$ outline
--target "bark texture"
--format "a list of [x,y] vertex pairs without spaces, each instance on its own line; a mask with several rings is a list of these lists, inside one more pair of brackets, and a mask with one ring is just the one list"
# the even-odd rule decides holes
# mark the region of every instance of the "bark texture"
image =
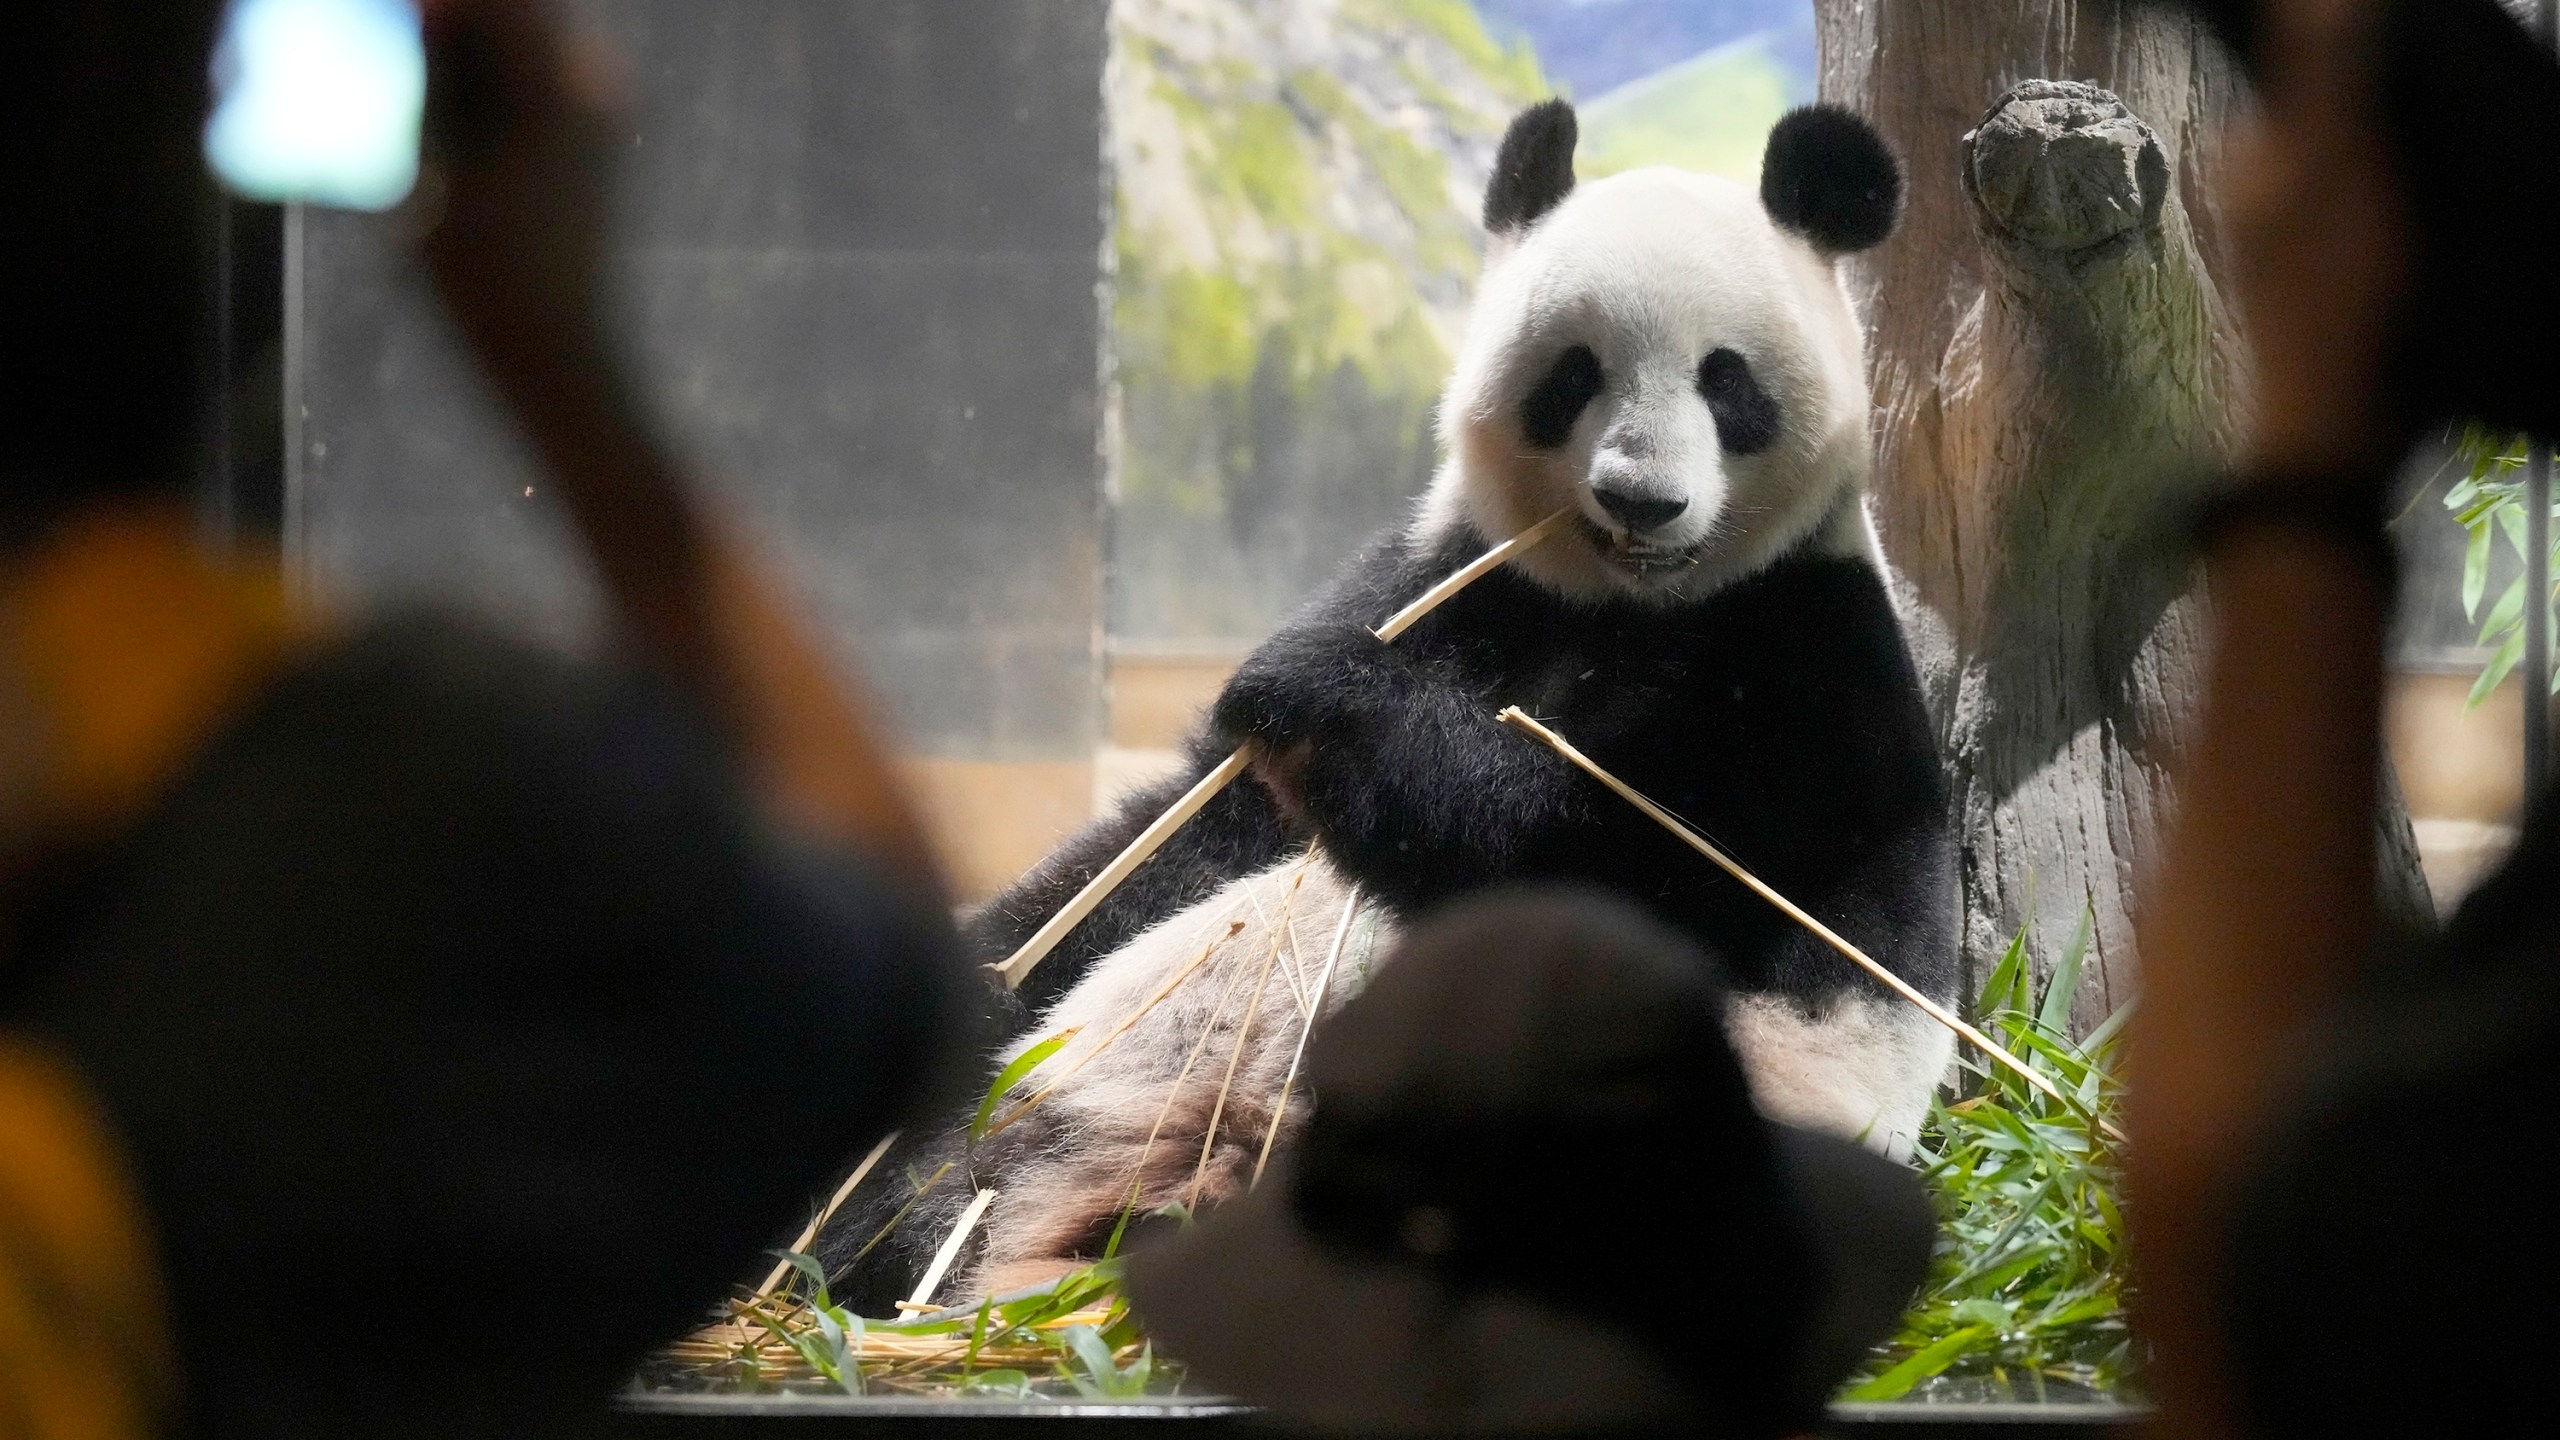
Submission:
[[[2245,361],[2218,284],[2211,198],[2220,133],[2241,98],[2236,73],[2191,23],[2114,0],[1818,0],[1824,96],[1871,115],[1906,160],[1910,201],[1902,229],[1856,277],[1868,313],[1878,446],[1874,510],[1943,745],[1960,830],[1968,981],[2030,922],[2040,974],[2089,916],[2094,948],[2073,1019],[2085,1029],[2132,995],[2131,900],[2169,815],[2169,760],[2188,721],[2205,638],[2202,596],[2164,527],[2229,449]],[[2426,903],[2407,822],[2394,801],[2384,806],[2386,894],[2411,915]]]

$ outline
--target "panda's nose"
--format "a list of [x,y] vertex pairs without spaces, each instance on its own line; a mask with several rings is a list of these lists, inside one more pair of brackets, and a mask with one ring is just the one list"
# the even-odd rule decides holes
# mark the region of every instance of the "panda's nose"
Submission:
[[1594,486],[1593,494],[1603,509],[1634,533],[1651,531],[1669,523],[1685,511],[1689,502],[1684,498],[1673,498]]

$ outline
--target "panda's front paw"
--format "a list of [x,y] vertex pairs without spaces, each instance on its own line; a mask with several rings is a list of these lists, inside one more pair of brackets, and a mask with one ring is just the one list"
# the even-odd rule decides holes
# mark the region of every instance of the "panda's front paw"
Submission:
[[1365,628],[1350,624],[1323,624],[1282,633],[1258,648],[1231,677],[1210,713],[1217,734],[1231,744],[1257,743],[1267,752],[1277,753],[1334,738],[1391,683],[1379,665],[1389,658],[1385,644]]
[[1250,659],[1226,682],[1211,711],[1211,725],[1221,740],[1231,745],[1258,742],[1270,747],[1305,738],[1312,717],[1285,679]]
[[1306,801],[1306,777],[1314,756],[1312,742],[1297,740],[1276,747],[1255,743],[1250,772],[1270,796],[1285,822],[1294,830],[1313,831],[1317,822]]

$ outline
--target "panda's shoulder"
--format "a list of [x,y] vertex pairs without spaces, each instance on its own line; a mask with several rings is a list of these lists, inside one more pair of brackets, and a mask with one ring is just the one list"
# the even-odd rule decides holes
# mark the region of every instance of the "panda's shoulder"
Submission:
[[1882,573],[1868,557],[1805,549],[1780,559],[1758,574],[1718,595],[1711,607],[1790,620],[1800,629],[1816,629],[1824,637],[1850,643],[1901,644],[1901,627]]
[[1916,706],[1920,686],[1903,629],[1882,573],[1870,559],[1817,552],[1800,552],[1711,597],[1694,616],[1691,624],[1718,637],[1712,644],[1725,673],[1765,673],[1769,678],[1794,677],[1797,690],[1808,677],[1820,677],[1819,690],[1835,695],[1857,693],[1881,700],[1905,697]]

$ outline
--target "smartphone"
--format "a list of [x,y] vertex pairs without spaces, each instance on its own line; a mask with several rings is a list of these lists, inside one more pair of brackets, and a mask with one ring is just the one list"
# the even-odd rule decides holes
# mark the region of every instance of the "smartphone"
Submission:
[[233,192],[258,201],[296,201],[366,211],[386,210],[406,197],[416,183],[426,74],[419,14],[414,0],[231,0],[213,58],[214,106],[204,134],[204,150],[215,173]]

